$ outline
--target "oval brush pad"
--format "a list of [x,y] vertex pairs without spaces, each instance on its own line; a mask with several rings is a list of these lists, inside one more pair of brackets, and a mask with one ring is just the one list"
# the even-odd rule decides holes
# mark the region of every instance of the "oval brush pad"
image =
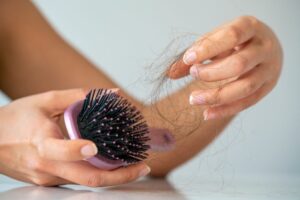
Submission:
[[126,99],[111,90],[103,89],[94,89],[96,90],[91,90],[84,100],[76,102],[65,111],[64,116],[66,126],[70,139],[77,139],[79,138],[91,140],[95,143],[98,149],[98,155],[86,160],[98,168],[109,170],[135,163],[146,159],[148,155],[146,151],[151,148],[158,151],[166,151],[172,149],[174,142],[173,136],[165,129],[149,128],[141,113]]

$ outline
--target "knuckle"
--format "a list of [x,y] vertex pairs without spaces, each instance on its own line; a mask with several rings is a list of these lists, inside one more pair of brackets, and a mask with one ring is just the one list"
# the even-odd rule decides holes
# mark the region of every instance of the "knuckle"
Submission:
[[78,90],[78,94],[81,96],[85,97],[86,95],[90,90],[91,89],[85,88],[79,88]]
[[239,112],[244,110],[253,105],[254,103],[252,101],[248,100],[249,101],[245,101],[242,105],[241,103],[241,106],[239,110]]
[[43,181],[38,177],[33,177],[35,178],[31,178],[32,183],[37,184],[35,185],[39,185],[43,184]]
[[259,20],[254,16],[248,15],[249,16],[245,16],[252,26],[255,27],[259,24]]
[[243,56],[239,55],[236,55],[234,59],[234,61],[235,73],[240,74],[242,73],[248,64],[249,60],[248,62],[248,59]]
[[69,176],[69,171],[64,168],[59,168],[53,167],[55,168],[51,169],[52,171],[57,173],[58,175],[59,173],[59,177],[65,178]]
[[33,142],[35,144],[33,144],[35,149],[36,149],[37,154],[39,158],[44,158],[44,159],[48,157],[46,156],[50,154],[47,153],[47,149],[45,149],[46,147],[45,148],[45,143],[43,141],[37,140]]
[[271,51],[274,47],[274,43],[271,39],[267,38],[263,41],[263,44],[267,52]]
[[44,148],[42,143],[41,143],[39,144],[38,144],[36,148],[37,148],[37,150],[39,157],[44,158],[46,157],[46,152]]
[[230,38],[232,38],[235,44],[237,45],[239,42],[243,34],[243,31],[241,29],[234,25],[231,25],[227,30],[227,34],[228,34]]
[[197,49],[201,50],[199,49],[201,49],[202,54],[209,54],[213,45],[212,45],[213,43],[209,37],[205,37],[203,38],[196,43],[193,48],[196,50]]
[[46,178],[40,177],[34,177],[33,179],[32,177],[32,181],[35,185],[42,186],[50,186],[51,185],[51,181]]
[[222,92],[222,88],[219,88],[215,90],[215,91],[211,97],[211,99],[210,103],[213,104],[220,104],[221,103],[221,99],[220,94]]
[[44,96],[45,100],[46,101],[51,102],[57,100],[58,94],[59,93],[55,90],[51,90],[53,91],[49,91],[45,93],[45,98]]
[[42,160],[37,158],[35,158],[31,159],[33,158],[29,159],[26,161],[27,165],[28,168],[34,171],[42,171],[44,167],[44,164]]
[[202,42],[206,42],[208,40],[207,37],[201,36],[203,37],[199,37],[195,42],[194,45],[200,45],[204,43]]
[[89,175],[87,179],[85,185],[91,187],[97,187],[104,186],[103,176],[101,175]]
[[213,78],[212,77],[209,71],[209,70],[201,70],[200,72],[199,70],[198,76],[200,79],[201,80],[209,81]]
[[122,183],[130,182],[131,181],[135,179],[136,177],[134,173],[130,172],[128,173],[126,173],[125,177]]
[[198,44],[205,44],[210,42],[210,39],[208,37],[205,37],[201,38],[198,42]]
[[245,23],[249,26],[256,27],[258,25],[259,21],[255,16],[249,15],[245,15],[240,17],[239,16],[239,20],[244,23]]
[[246,94],[252,93],[255,89],[256,87],[256,83],[252,81],[246,81],[245,83],[244,90]]

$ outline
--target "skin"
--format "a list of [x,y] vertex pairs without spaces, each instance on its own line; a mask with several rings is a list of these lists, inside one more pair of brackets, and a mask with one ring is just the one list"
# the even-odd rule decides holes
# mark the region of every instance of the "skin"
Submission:
[[[274,88],[278,80],[281,71],[283,56],[282,50],[278,40],[270,28],[266,25],[254,17],[250,16],[242,16],[199,38],[184,54],[182,58],[179,62],[174,63],[168,75],[174,79],[182,77],[189,73],[196,79],[206,82],[219,82],[219,86],[207,89],[201,89],[193,91],[190,97],[190,104],[203,105],[208,106],[204,113],[204,119],[213,119],[233,115],[255,104]],[[212,60],[209,64],[202,63],[208,60]]]
[[[186,76],[196,67],[195,80],[188,84],[182,89],[151,105],[145,105],[128,94],[100,70],[87,60],[61,38],[49,25],[29,1],[13,0],[3,0],[0,4],[0,87],[14,102],[0,108],[0,172],[19,180],[46,186],[60,185],[70,183],[80,184],[94,187],[121,184],[134,180],[149,173],[153,177],[164,177],[171,171],[196,155],[220,134],[236,113],[256,103],[274,87],[280,74],[282,62],[282,53],[280,45],[274,33],[264,24],[255,18],[247,16],[241,17],[207,34],[196,41],[180,59],[171,66],[168,75],[172,80]],[[149,157],[145,162],[111,171],[103,171],[92,166],[82,160],[97,153],[91,141],[81,140],[72,141],[64,140],[65,132],[61,115],[66,108],[77,100],[84,98],[89,88],[120,88],[123,96],[127,98],[141,111],[150,126],[169,129],[176,137],[176,146],[172,151],[161,153],[151,153]],[[201,102],[189,101],[190,95],[203,95]],[[187,62],[187,54],[192,51],[196,52],[195,61]],[[206,60],[212,60],[208,65],[201,64]],[[90,148],[82,150],[87,144]],[[89,155],[83,155],[83,151]]]
[[[21,98],[2,108],[0,117],[1,121],[0,148],[0,171],[4,174],[16,179],[27,182],[32,182],[38,185],[42,185],[46,186],[71,183],[75,183],[90,186],[103,186],[119,184],[131,181],[139,177],[149,173],[148,168],[142,163],[125,168],[121,168],[113,171],[108,171],[97,169],[86,162],[81,160],[97,154],[97,149],[91,141],[81,139],[75,140],[64,140],[63,134],[58,123],[60,116],[68,106],[79,100],[84,98],[88,91],[80,89],[70,89],[71,90],[45,92],[45,93]],[[82,147],[90,147],[89,151],[86,150],[82,151]],[[9,124],[12,126],[2,125],[4,124]]]

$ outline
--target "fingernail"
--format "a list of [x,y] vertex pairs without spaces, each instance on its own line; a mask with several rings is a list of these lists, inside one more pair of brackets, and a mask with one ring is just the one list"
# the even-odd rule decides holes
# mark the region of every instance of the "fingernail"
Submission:
[[203,95],[199,94],[197,95],[190,95],[189,102],[191,105],[201,104],[205,104],[206,103],[205,98]]
[[81,148],[81,154],[85,157],[91,157],[97,154],[98,150],[95,144],[88,144],[90,145],[86,145]]
[[150,173],[151,170],[149,166],[147,166],[142,170],[140,171],[139,175],[140,177],[145,176]]
[[120,91],[120,88],[113,88],[109,90],[113,93],[116,93]]
[[195,78],[199,77],[198,76],[198,68],[196,66],[192,66],[190,69],[190,75]]
[[183,58],[183,62],[187,65],[194,64],[192,63],[196,60],[197,56],[195,52],[193,51],[189,51],[185,53]]
[[208,111],[206,110],[203,112],[203,116],[205,121],[208,120]]

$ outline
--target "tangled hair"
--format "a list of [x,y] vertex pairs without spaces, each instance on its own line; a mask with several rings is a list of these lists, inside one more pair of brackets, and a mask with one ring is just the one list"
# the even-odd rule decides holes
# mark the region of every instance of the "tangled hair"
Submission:
[[[196,34],[186,34],[186,35],[178,37],[171,41],[161,54],[157,58],[147,69],[148,77],[152,78],[147,80],[153,87],[153,88],[148,99],[151,108],[151,112],[156,114],[150,116],[150,122],[154,117],[154,126],[156,125],[166,128],[173,132],[177,143],[177,147],[184,145],[184,140],[193,134],[201,132],[201,126],[205,123],[203,120],[203,112],[205,108],[202,106],[191,106],[187,101],[192,91],[199,89],[203,90],[208,89],[215,88],[220,90],[227,83],[234,79],[212,82],[206,82],[199,80],[194,80],[189,76],[174,81],[169,78],[168,73],[170,69],[177,61],[182,59],[184,53],[191,45],[197,36]],[[220,127],[216,126],[217,127],[210,127],[210,131],[214,131],[209,133],[214,139],[220,131]],[[214,153],[214,155],[227,149],[229,144]],[[159,155],[155,153],[151,155],[150,160],[155,160]],[[177,102],[180,98],[184,98],[186,102],[182,101],[184,106]],[[210,63],[212,59],[202,62],[205,64]],[[164,101],[163,107],[158,103]],[[177,98],[178,100],[170,98],[170,96]],[[237,139],[235,138],[229,143],[232,143]],[[205,141],[206,145],[208,145],[210,141]],[[177,89],[181,90],[176,95]],[[202,37],[204,40],[209,38]],[[169,110],[172,115],[168,114]],[[207,133],[199,133],[203,135]],[[151,123],[148,125],[153,126]],[[155,122],[160,121],[156,124]]]
[[[168,109],[177,108],[178,109],[178,103],[171,99],[169,95],[179,89],[191,83],[192,79],[189,77],[185,77],[175,81],[170,79],[168,76],[168,72],[173,64],[177,62],[183,55],[186,50],[192,43],[197,35],[187,34],[176,38],[171,41],[164,50],[157,58],[154,62],[150,64],[147,69],[147,73],[149,73],[150,80],[147,80],[154,86],[152,90],[148,99],[151,102],[147,102],[154,108],[153,112],[157,113],[159,117],[167,126],[176,131],[180,133],[180,138],[176,137],[177,140],[182,139],[191,134],[201,126],[202,120],[202,114],[195,114],[195,108],[189,107],[180,108],[180,110],[176,110],[178,112],[174,112],[174,117],[170,118],[166,116],[156,103],[163,99],[168,102]],[[182,122],[182,117],[180,117],[184,115],[194,116],[192,120]],[[188,97],[191,92],[189,89],[185,91],[180,91],[185,93],[188,101]],[[203,88],[203,84],[199,83],[202,86],[199,86]],[[196,111],[199,112],[200,110]]]
[[[149,65],[146,70],[149,77],[147,81],[153,86],[152,92],[151,92],[147,103],[150,104],[154,112],[159,116],[161,122],[169,128],[176,131],[178,133],[176,137],[177,140],[185,138],[196,131],[200,127],[203,122],[203,112],[204,108],[197,106],[198,107],[190,106],[187,102],[184,108],[176,99],[169,98],[171,94],[179,90],[184,87],[184,89],[180,91],[180,94],[184,94],[184,98],[188,101],[189,96],[193,90],[198,89],[218,88],[221,89],[225,82],[222,81],[210,83],[199,80],[195,81],[189,76],[174,81],[169,78],[168,73],[172,65],[182,58],[185,52],[198,37],[198,35],[189,33],[175,38],[170,42],[161,54],[156,58],[154,62]],[[168,108],[160,107],[156,103],[162,100],[168,102]],[[166,116],[164,111],[166,108],[172,112],[172,116]],[[211,62],[208,60],[204,62],[205,64]],[[207,39],[204,36],[203,39]],[[193,87],[189,86],[193,85]]]

